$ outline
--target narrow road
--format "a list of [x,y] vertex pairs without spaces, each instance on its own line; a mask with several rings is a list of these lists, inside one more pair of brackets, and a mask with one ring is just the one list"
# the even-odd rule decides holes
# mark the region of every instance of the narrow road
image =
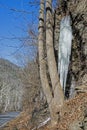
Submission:
[[7,124],[9,121],[17,117],[20,113],[21,112],[7,112],[9,113],[0,114],[0,128]]

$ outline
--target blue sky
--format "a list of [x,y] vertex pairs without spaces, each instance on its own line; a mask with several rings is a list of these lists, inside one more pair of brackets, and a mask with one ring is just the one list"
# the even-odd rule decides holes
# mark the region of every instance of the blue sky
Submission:
[[[28,31],[30,28],[32,29],[34,25],[34,29],[37,30],[37,28],[36,26],[38,22],[38,7],[32,6],[29,5],[29,2],[34,1],[35,3],[35,0],[0,0],[0,57],[3,58],[7,59],[15,63],[16,64],[18,64],[17,56],[18,58],[20,54],[26,57],[27,53],[28,53],[30,60],[32,56],[32,53],[34,53],[34,51],[33,47],[29,47],[26,49],[23,45],[22,47],[23,42],[21,42],[21,38],[30,36],[29,35]],[[15,12],[14,10],[15,8]],[[21,12],[22,11],[24,12]]]

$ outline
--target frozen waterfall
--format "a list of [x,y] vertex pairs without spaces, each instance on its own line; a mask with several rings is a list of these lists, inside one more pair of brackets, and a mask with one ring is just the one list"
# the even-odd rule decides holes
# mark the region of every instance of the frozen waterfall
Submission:
[[71,52],[72,38],[72,29],[70,23],[70,16],[66,16],[62,18],[60,25],[60,31],[59,44],[58,59],[58,73],[60,78],[60,82],[62,87],[65,93],[65,91],[66,83],[68,71],[69,63]]

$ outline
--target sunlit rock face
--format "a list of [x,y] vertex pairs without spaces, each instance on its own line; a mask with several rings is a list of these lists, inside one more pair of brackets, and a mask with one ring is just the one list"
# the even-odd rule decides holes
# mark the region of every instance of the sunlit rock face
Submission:
[[60,81],[61,85],[64,90],[64,94],[65,92],[66,82],[67,78],[68,70],[70,59],[71,52],[72,38],[72,29],[70,23],[70,16],[64,16],[61,21],[60,26],[60,31],[59,44],[58,59],[58,71],[60,79]]
[[72,20],[73,34],[73,40],[72,49],[71,64],[71,69],[70,67],[71,72],[70,72],[72,77],[73,76],[76,83],[75,87],[76,86],[78,86],[84,84],[86,84],[87,83],[87,79],[83,78],[86,77],[87,73],[87,0],[81,1],[83,0],[78,0],[74,1],[72,0],[68,2],[68,7],[71,13]]
[[[83,0],[69,0],[71,1],[67,1],[68,7],[69,12],[70,12],[72,27],[73,36],[72,45],[70,61],[68,75],[66,85],[66,92],[67,97],[73,97],[76,92],[75,87],[80,85],[82,84],[86,84],[87,80],[84,80],[84,78],[87,73],[87,0],[81,1]],[[54,40],[54,44],[55,52],[59,51],[58,48],[59,44],[58,40],[59,42],[60,27],[61,17],[61,10],[59,9],[57,9],[55,15],[55,19]],[[56,52],[55,54],[56,56],[56,59],[58,59],[58,56]],[[58,60],[56,60],[57,62],[58,64]],[[73,91],[74,93],[71,92]]]
[[19,68],[15,65],[6,60],[0,59],[0,112],[11,111],[15,111],[22,110],[22,102],[23,90],[23,86],[19,77],[18,71],[19,73]]

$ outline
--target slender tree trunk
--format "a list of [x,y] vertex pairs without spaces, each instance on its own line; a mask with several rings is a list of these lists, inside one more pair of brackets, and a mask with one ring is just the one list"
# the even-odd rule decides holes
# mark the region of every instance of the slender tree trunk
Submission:
[[41,0],[40,7],[39,25],[39,30],[38,28],[39,32],[38,41],[39,59],[40,69],[40,75],[42,86],[44,93],[46,96],[46,97],[49,107],[51,117],[52,125],[56,123],[58,120],[58,115],[57,113],[59,112],[59,108],[63,105],[64,97],[62,89],[60,85],[58,77],[56,64],[54,55],[53,42],[53,34],[52,21],[51,23],[52,19],[52,13],[51,2],[52,2],[51,0],[47,0],[46,3],[46,44],[47,52],[48,64],[50,76],[52,84],[52,89],[49,85],[49,83],[47,77],[46,62],[44,58],[45,58],[44,53],[45,55],[44,51],[45,41],[44,22],[44,4],[45,4],[44,0]]
[[46,96],[46,97],[48,104],[49,104],[52,99],[52,95],[49,84],[47,77],[46,70],[46,63],[44,53],[44,49],[45,39],[44,35],[45,37],[44,32],[45,34],[44,29],[44,0],[41,0],[40,6],[40,10],[39,23],[39,29],[38,44],[39,58],[40,72],[40,74],[41,82],[44,93]]
[[58,118],[58,115],[56,115],[59,110],[57,109],[59,109],[63,106],[64,100],[64,96],[62,88],[59,81],[57,69],[55,58],[54,54],[53,41],[53,27],[52,22],[53,24],[52,19],[53,21],[52,16],[52,0],[46,0],[46,44],[47,52],[48,66],[51,80],[53,93],[54,95],[54,97],[52,101],[52,108],[53,106],[51,114],[52,113],[53,113],[52,118],[53,116],[53,121],[56,122]]

